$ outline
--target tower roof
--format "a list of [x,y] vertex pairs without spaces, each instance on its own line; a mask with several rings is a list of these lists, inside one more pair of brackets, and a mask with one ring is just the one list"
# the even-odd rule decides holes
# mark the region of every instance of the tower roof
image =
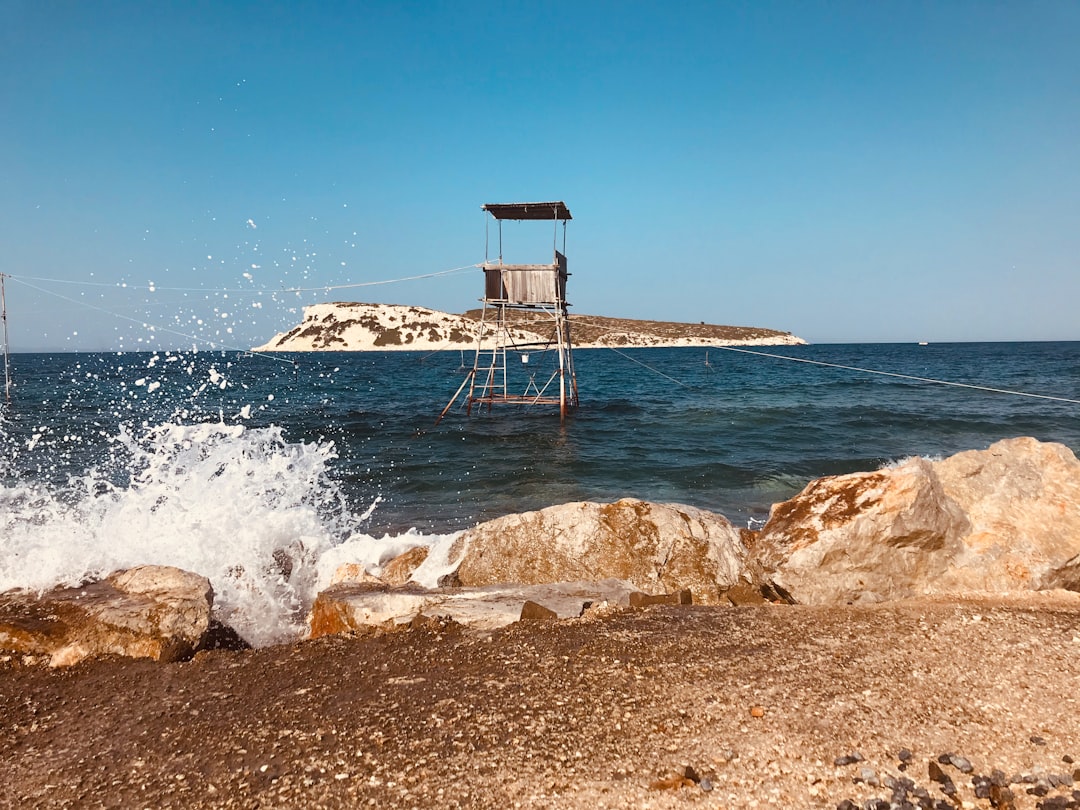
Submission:
[[490,203],[482,205],[482,209],[491,213],[494,218],[501,220],[568,220],[573,219],[565,203],[561,201],[553,201],[551,202],[500,203]]

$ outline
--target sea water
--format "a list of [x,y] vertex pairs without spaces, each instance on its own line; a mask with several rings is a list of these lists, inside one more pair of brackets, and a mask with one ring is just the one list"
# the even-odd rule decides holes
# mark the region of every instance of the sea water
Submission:
[[[13,355],[13,401],[0,410],[0,590],[71,585],[141,563],[176,565],[211,578],[218,614],[254,644],[272,643],[298,637],[312,600],[343,561],[375,569],[407,548],[426,544],[434,549],[418,578],[432,585],[446,568],[446,549],[458,531],[494,517],[576,500],[608,501],[624,497],[689,504],[720,513],[739,525],[760,526],[772,504],[793,496],[813,477],[879,468],[912,455],[940,457],[1023,434],[1080,448],[1080,343],[915,344],[754,347],[753,354],[716,348],[580,350],[574,354],[581,404],[564,422],[547,408],[451,411],[437,426],[436,419],[462,382],[472,357],[454,352],[327,353],[278,355],[208,352]],[[911,378],[929,378],[978,387],[945,386]]]

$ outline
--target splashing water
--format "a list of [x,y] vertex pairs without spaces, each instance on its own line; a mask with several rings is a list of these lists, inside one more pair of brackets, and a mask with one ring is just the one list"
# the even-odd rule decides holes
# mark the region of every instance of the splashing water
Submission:
[[[216,614],[255,646],[289,640],[299,635],[316,589],[327,584],[330,562],[346,558],[341,552],[322,559],[333,546],[348,537],[348,550],[376,564],[387,552],[401,546],[401,538],[378,541],[353,533],[358,519],[351,514],[343,494],[328,475],[327,465],[335,456],[333,443],[288,443],[278,427],[252,428],[224,423],[192,425],[166,423],[137,437],[124,427],[115,438],[110,461],[57,489],[41,484],[20,484],[0,489],[4,552],[0,559],[0,590],[19,587],[42,590],[58,584],[75,585],[138,564],[172,565],[208,576],[214,586]],[[131,471],[127,485],[111,482],[108,470],[119,463]],[[421,535],[405,539],[404,548],[426,542]]]

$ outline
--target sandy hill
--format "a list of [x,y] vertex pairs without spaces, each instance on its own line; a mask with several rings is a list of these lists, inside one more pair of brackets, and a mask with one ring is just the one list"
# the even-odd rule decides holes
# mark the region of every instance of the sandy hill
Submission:
[[[305,306],[303,320],[298,326],[277,335],[253,351],[370,351],[409,350],[428,351],[469,348],[475,345],[481,310],[471,310],[460,316],[416,306],[344,302]],[[576,348],[620,346],[635,347],[732,345],[794,345],[806,342],[788,332],[760,328],[623,319],[584,315],[570,315],[571,335]],[[551,322],[540,316],[518,311],[514,313],[512,336],[523,343],[548,340]]]

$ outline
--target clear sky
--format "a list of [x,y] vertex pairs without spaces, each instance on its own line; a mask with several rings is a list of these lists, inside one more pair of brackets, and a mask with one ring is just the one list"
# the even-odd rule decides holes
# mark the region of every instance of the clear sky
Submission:
[[[762,326],[791,331],[813,342],[1080,339],[1080,3],[1076,2],[395,2],[125,2],[0,0],[0,272],[6,273],[11,348],[15,351],[127,349],[218,343],[247,348],[300,321],[300,305],[332,299],[416,304],[457,313],[477,305],[483,285],[478,269],[389,284],[285,294],[271,291],[388,281],[466,267],[485,258],[484,203],[564,199],[575,217],[567,231],[572,313]],[[503,240],[508,261],[548,261],[552,238],[546,225],[507,224]]]

